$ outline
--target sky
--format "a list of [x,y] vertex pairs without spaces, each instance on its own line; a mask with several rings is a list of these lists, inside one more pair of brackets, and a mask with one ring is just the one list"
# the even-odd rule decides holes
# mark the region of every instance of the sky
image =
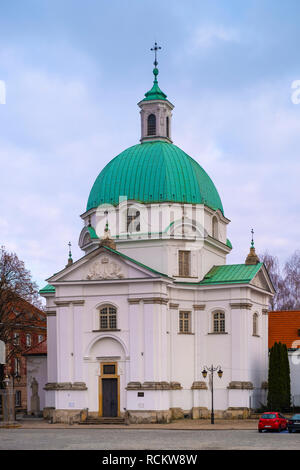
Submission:
[[159,85],[174,105],[172,131],[173,142],[196,160],[214,181],[222,200],[225,215],[229,218],[228,236],[233,246],[232,253],[226,258],[228,263],[243,263],[250,247],[252,227],[258,254],[266,251],[277,256],[282,264],[299,247],[300,101],[297,93],[300,77],[299,47],[300,39],[300,2],[296,0],[151,0],[3,0],[1,4],[0,27],[0,83],[6,87],[5,104],[0,103],[0,244],[17,253],[40,287],[44,286],[47,278],[64,267],[68,256],[68,242],[71,241],[74,261],[83,255],[77,242],[83,223],[79,216],[84,212],[91,187],[98,174],[108,162],[126,148],[140,141],[140,117],[137,103],[152,86],[153,55],[150,50],[156,40],[162,48],[159,54]]

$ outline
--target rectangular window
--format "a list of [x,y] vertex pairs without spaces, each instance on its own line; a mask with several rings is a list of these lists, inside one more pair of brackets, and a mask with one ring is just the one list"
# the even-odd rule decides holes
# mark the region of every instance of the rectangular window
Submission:
[[179,276],[188,277],[190,276],[190,251],[187,251],[179,250],[178,255],[178,266]]
[[20,366],[20,358],[15,358],[14,361],[14,373],[15,377],[20,376],[21,369]]
[[179,314],[179,332],[182,333],[190,333],[191,331],[191,312],[184,311],[180,311]]
[[19,333],[14,333],[14,339],[13,344],[15,345],[19,345],[19,340],[20,338]]
[[131,233],[134,232],[139,232],[140,230],[140,212],[138,211],[133,207],[129,207],[129,208],[127,212],[127,232]]
[[113,364],[106,364],[108,365],[103,365],[103,374],[115,375],[115,365]]
[[21,406],[21,391],[16,391],[15,396],[15,406],[17,407]]
[[26,345],[27,347],[31,346],[31,336],[30,334],[26,334]]

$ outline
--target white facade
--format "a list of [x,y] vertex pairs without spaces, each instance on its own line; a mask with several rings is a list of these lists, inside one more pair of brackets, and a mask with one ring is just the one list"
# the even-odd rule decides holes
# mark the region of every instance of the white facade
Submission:
[[291,389],[291,393],[292,403],[295,407],[300,407],[300,377],[299,373],[300,355],[300,349],[295,349],[297,350],[288,350],[288,354],[290,370]]
[[[267,381],[268,369],[268,329],[267,312],[268,298],[272,290],[263,265],[250,283],[206,286],[195,284],[203,278],[201,266],[194,279],[180,279],[158,273],[105,246],[100,246],[50,279],[51,285],[55,286],[56,292],[47,294],[48,326],[48,383],[46,387],[46,406],[75,413],[87,408],[92,413],[103,414],[102,394],[103,364],[114,364],[117,383],[118,416],[128,411],[132,419],[168,420],[176,410],[182,413],[203,416],[210,409],[211,397],[208,380],[204,380],[201,373],[205,365],[220,365],[223,371],[221,380],[216,374],[214,380],[214,405],[216,412],[249,408],[250,401],[263,394],[263,383]],[[100,308],[107,305],[116,307],[116,328],[104,329],[100,327]],[[165,251],[175,258],[169,272],[173,272],[177,257],[177,248],[182,246],[182,240],[165,240]],[[225,332],[213,333],[213,315],[216,311],[225,313]],[[179,331],[179,316],[181,311],[190,312],[191,326],[187,334]],[[132,241],[133,246],[121,252],[140,258],[138,251],[144,251],[143,245],[138,249],[136,241]],[[157,249],[151,241],[149,251],[154,261],[161,257],[161,241]],[[253,313],[258,314],[258,327],[254,337],[253,332]],[[201,263],[201,249],[206,257],[208,253],[203,246],[197,253],[197,265]],[[210,262],[205,263],[209,266],[214,264],[214,256]]]

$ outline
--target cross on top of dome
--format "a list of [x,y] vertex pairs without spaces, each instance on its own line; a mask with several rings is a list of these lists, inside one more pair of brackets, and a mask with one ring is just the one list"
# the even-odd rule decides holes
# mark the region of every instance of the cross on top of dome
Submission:
[[154,45],[151,49],[151,51],[154,51],[155,55],[154,65],[156,68],[158,64],[157,57],[157,51],[162,49],[161,46],[158,46],[156,41]]

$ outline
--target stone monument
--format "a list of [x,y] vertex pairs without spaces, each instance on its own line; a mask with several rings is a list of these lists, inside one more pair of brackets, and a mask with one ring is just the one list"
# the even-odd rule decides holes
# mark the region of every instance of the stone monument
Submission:
[[34,376],[31,383],[32,394],[31,397],[31,414],[33,414],[37,417],[40,413],[40,398],[38,394],[38,383]]

